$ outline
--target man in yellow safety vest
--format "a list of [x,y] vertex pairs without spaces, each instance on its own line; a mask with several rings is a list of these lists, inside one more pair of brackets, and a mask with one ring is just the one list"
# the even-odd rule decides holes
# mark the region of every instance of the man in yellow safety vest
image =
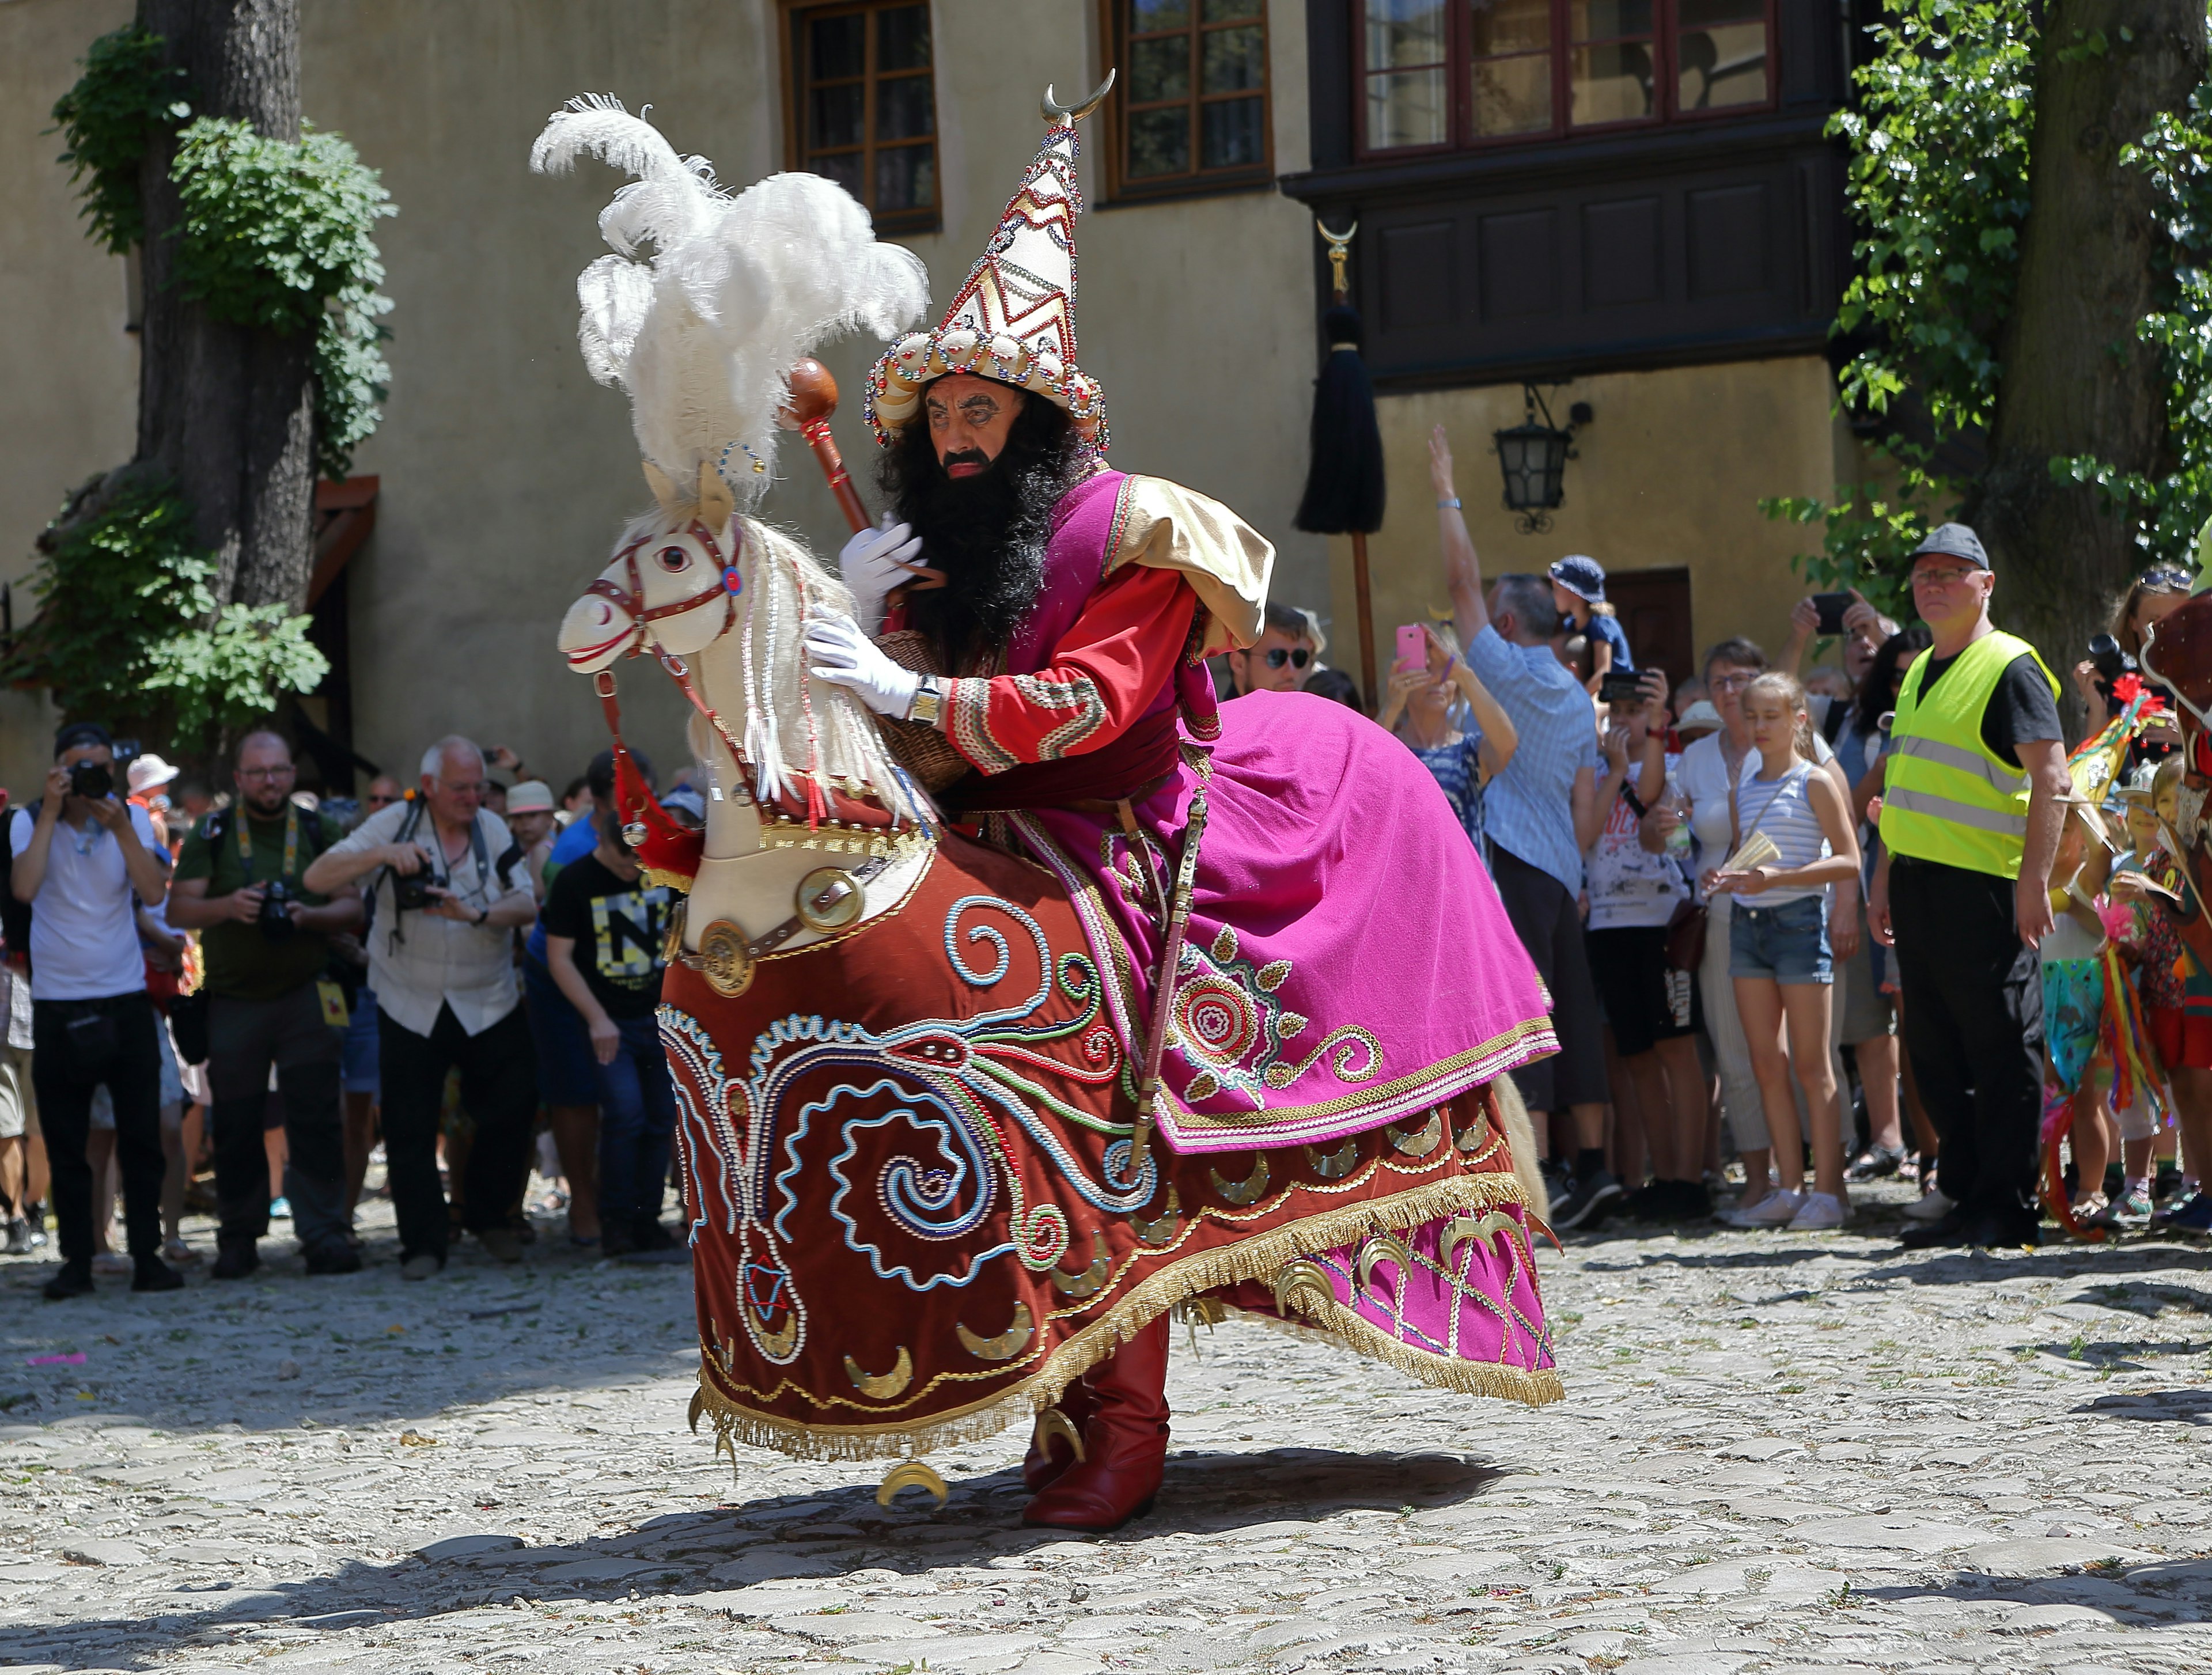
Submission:
[[1996,629],[1988,613],[1996,580],[1982,543],[1966,525],[1946,523],[1928,534],[1911,556],[1913,598],[1935,640],[1906,676],[1897,707],[1882,796],[1881,859],[1868,903],[1872,935],[1897,951],[1904,1035],[1917,1084],[1941,1136],[1939,1190],[1954,1202],[1942,1216],[1905,1234],[1906,1247],[2033,1244],[2039,1218],[2035,1205],[2044,1050],[2039,944],[2054,924],[2047,889],[2069,785],[2054,678],[2028,642]]

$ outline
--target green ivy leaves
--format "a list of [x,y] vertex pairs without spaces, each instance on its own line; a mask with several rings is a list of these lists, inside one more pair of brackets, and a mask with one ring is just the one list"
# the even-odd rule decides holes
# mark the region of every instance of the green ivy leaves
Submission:
[[92,224],[91,237],[112,252],[121,254],[143,240],[144,225],[138,178],[139,163],[155,134],[172,128],[185,114],[182,71],[161,67],[161,38],[136,27],[127,27],[96,39],[88,52],[83,76],[53,108],[52,115],[67,143],[58,161],[70,167],[72,182],[87,178],[82,213]]
[[351,145],[337,136],[307,131],[297,143],[267,138],[241,122],[201,117],[182,129],[172,171],[184,208],[174,271],[177,285],[219,319],[285,335],[315,331],[318,464],[323,475],[342,481],[349,468],[351,450],[374,430],[391,373],[378,345],[389,335],[379,320],[393,305],[375,288],[385,275],[373,234],[375,221],[397,212],[375,172],[362,166]]
[[269,712],[276,693],[312,691],[328,671],[327,661],[306,639],[311,620],[278,605],[218,607],[213,589],[217,565],[193,540],[191,512],[172,486],[148,474],[126,472],[79,494],[46,533],[33,585],[40,606],[34,625],[18,639],[0,677],[48,687],[64,713],[163,723],[193,738],[210,724],[234,730]]

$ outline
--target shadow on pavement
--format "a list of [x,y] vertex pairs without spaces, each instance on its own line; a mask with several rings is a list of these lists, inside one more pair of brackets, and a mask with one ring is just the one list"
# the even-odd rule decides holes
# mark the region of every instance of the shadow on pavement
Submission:
[[2089,1612],[2129,1627],[2212,1621],[2212,1559],[2197,1556],[2138,1563],[2093,1564],[2074,1574],[2039,1576],[1959,1571],[1945,1582],[1875,1585],[1850,1590],[1854,1603],[1942,1599],[1983,1605],[2013,1604],[2023,1615],[2000,1625],[2011,1633],[2027,1634],[2094,1626]]
[[[145,1667],[185,1648],[240,1647],[242,1656],[268,1655],[276,1646],[252,1648],[258,1629],[339,1632],[521,1600],[537,1604],[641,1598],[686,1600],[739,1617],[818,1610],[799,1596],[809,1587],[824,1591],[848,1573],[867,1569],[914,1575],[1017,1556],[1070,1539],[1121,1545],[1179,1534],[1229,1536],[1352,1508],[1426,1509],[1471,1499],[1515,1472],[1475,1457],[1431,1453],[1370,1456],[1322,1449],[1280,1448],[1254,1453],[1173,1453],[1154,1512],[1113,1535],[1087,1538],[1018,1526],[1027,1492],[1012,1468],[955,1482],[941,1510],[921,1490],[908,1490],[886,1510],[867,1484],[659,1517],[623,1535],[544,1548],[495,1547],[499,1536],[450,1539],[391,1565],[350,1563],[331,1575],[247,1591],[179,1588],[174,1610],[140,1616],[0,1629],[0,1668],[27,1664],[99,1670]],[[759,1588],[767,1598],[735,1599],[745,1588]]]

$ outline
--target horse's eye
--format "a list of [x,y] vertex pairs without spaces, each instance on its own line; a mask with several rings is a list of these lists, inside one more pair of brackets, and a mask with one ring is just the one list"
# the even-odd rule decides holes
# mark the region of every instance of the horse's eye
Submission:
[[664,569],[672,574],[679,573],[691,563],[691,556],[688,550],[679,546],[671,546],[660,549],[657,555],[658,561]]

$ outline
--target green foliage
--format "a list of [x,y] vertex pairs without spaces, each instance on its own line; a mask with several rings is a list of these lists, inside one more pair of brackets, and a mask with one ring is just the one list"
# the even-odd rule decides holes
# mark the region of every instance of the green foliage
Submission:
[[390,374],[378,344],[389,334],[378,320],[392,305],[374,288],[385,276],[373,234],[375,220],[396,213],[377,175],[341,137],[307,131],[297,143],[267,138],[243,123],[201,117],[181,130],[173,172],[184,208],[174,275],[180,288],[220,319],[286,335],[315,331],[319,464],[325,476],[343,479],[354,446],[374,429]]
[[181,70],[161,65],[161,38],[132,25],[96,39],[88,52],[81,78],[54,106],[52,115],[67,145],[58,161],[71,167],[71,181],[84,180],[82,215],[91,222],[91,237],[118,255],[143,241],[144,228],[139,188],[140,162],[155,133],[172,128],[186,114]]
[[340,137],[307,130],[297,143],[264,137],[243,122],[192,117],[181,72],[161,65],[161,38],[131,27],[94,41],[79,80],[52,112],[69,145],[61,159],[83,183],[84,211],[97,241],[120,254],[145,239],[138,171],[149,144],[184,123],[171,173],[182,200],[173,282],[220,319],[285,335],[314,332],[318,470],[336,481],[348,475],[353,450],[376,429],[391,373],[380,346],[391,335],[380,320],[393,305],[375,288],[386,276],[373,234],[377,219],[397,213],[377,175]]
[[1995,345],[2016,285],[2019,231],[2029,211],[2028,162],[2036,31],[2027,0],[1900,0],[1869,33],[1880,50],[1856,74],[1858,106],[1838,113],[1829,129],[1850,145],[1847,199],[1864,235],[1854,247],[1862,269],[1845,289],[1836,328],[1871,339],[1842,370],[1843,401],[1856,410],[1881,413],[1909,387],[1919,392],[1942,435],[1969,432],[1989,421],[2000,374]]
[[[2027,214],[2037,26],[2027,0],[1900,0],[1870,32],[1880,50],[1856,74],[1859,104],[1830,124],[1850,144],[1849,200],[1864,235],[1854,248],[1863,270],[1846,288],[1835,328],[1862,345],[1838,377],[1840,403],[1846,410],[1883,415],[1909,390],[1926,406],[1935,446],[1893,436],[1874,452],[1898,474],[1888,503],[1864,485],[1841,489],[1835,504],[1784,497],[1761,502],[1769,516],[1823,527],[1822,551],[1796,561],[1808,574],[1840,584],[1896,568],[1923,527],[1954,513],[1972,485],[1938,467],[1934,447],[1983,434],[1991,420],[2002,372],[1996,348],[2016,282],[2020,231]],[[2212,505],[2212,93],[2200,87],[2185,116],[2163,115],[2149,133],[2122,150],[2123,164],[2147,169],[2159,194],[2166,235],[2158,308],[2136,324],[2140,337],[2161,347],[2167,376],[2170,466],[2156,475],[2126,472],[2093,456],[2051,461],[2055,481],[2096,484],[2131,518],[2144,556],[2186,562]],[[2106,57],[2135,40],[2127,31],[2081,33],[2050,49],[2061,59]]]
[[40,601],[39,616],[0,666],[0,677],[47,687],[65,714],[136,722],[151,740],[174,731],[193,741],[210,725],[234,730],[273,710],[279,694],[311,692],[327,671],[327,662],[305,639],[309,620],[280,606],[217,608],[216,561],[194,540],[190,511],[171,485],[149,475],[131,474],[79,490],[41,538],[33,587]]
[[1838,486],[1838,497],[1832,504],[1815,497],[1770,497],[1760,500],[1760,509],[1769,519],[1822,528],[1821,551],[1793,558],[1791,566],[1817,591],[1856,590],[1887,616],[1903,623],[1917,616],[1911,592],[1908,556],[1925,532],[1948,513],[1932,516],[1917,488],[1909,482],[1893,491],[1877,482]]

